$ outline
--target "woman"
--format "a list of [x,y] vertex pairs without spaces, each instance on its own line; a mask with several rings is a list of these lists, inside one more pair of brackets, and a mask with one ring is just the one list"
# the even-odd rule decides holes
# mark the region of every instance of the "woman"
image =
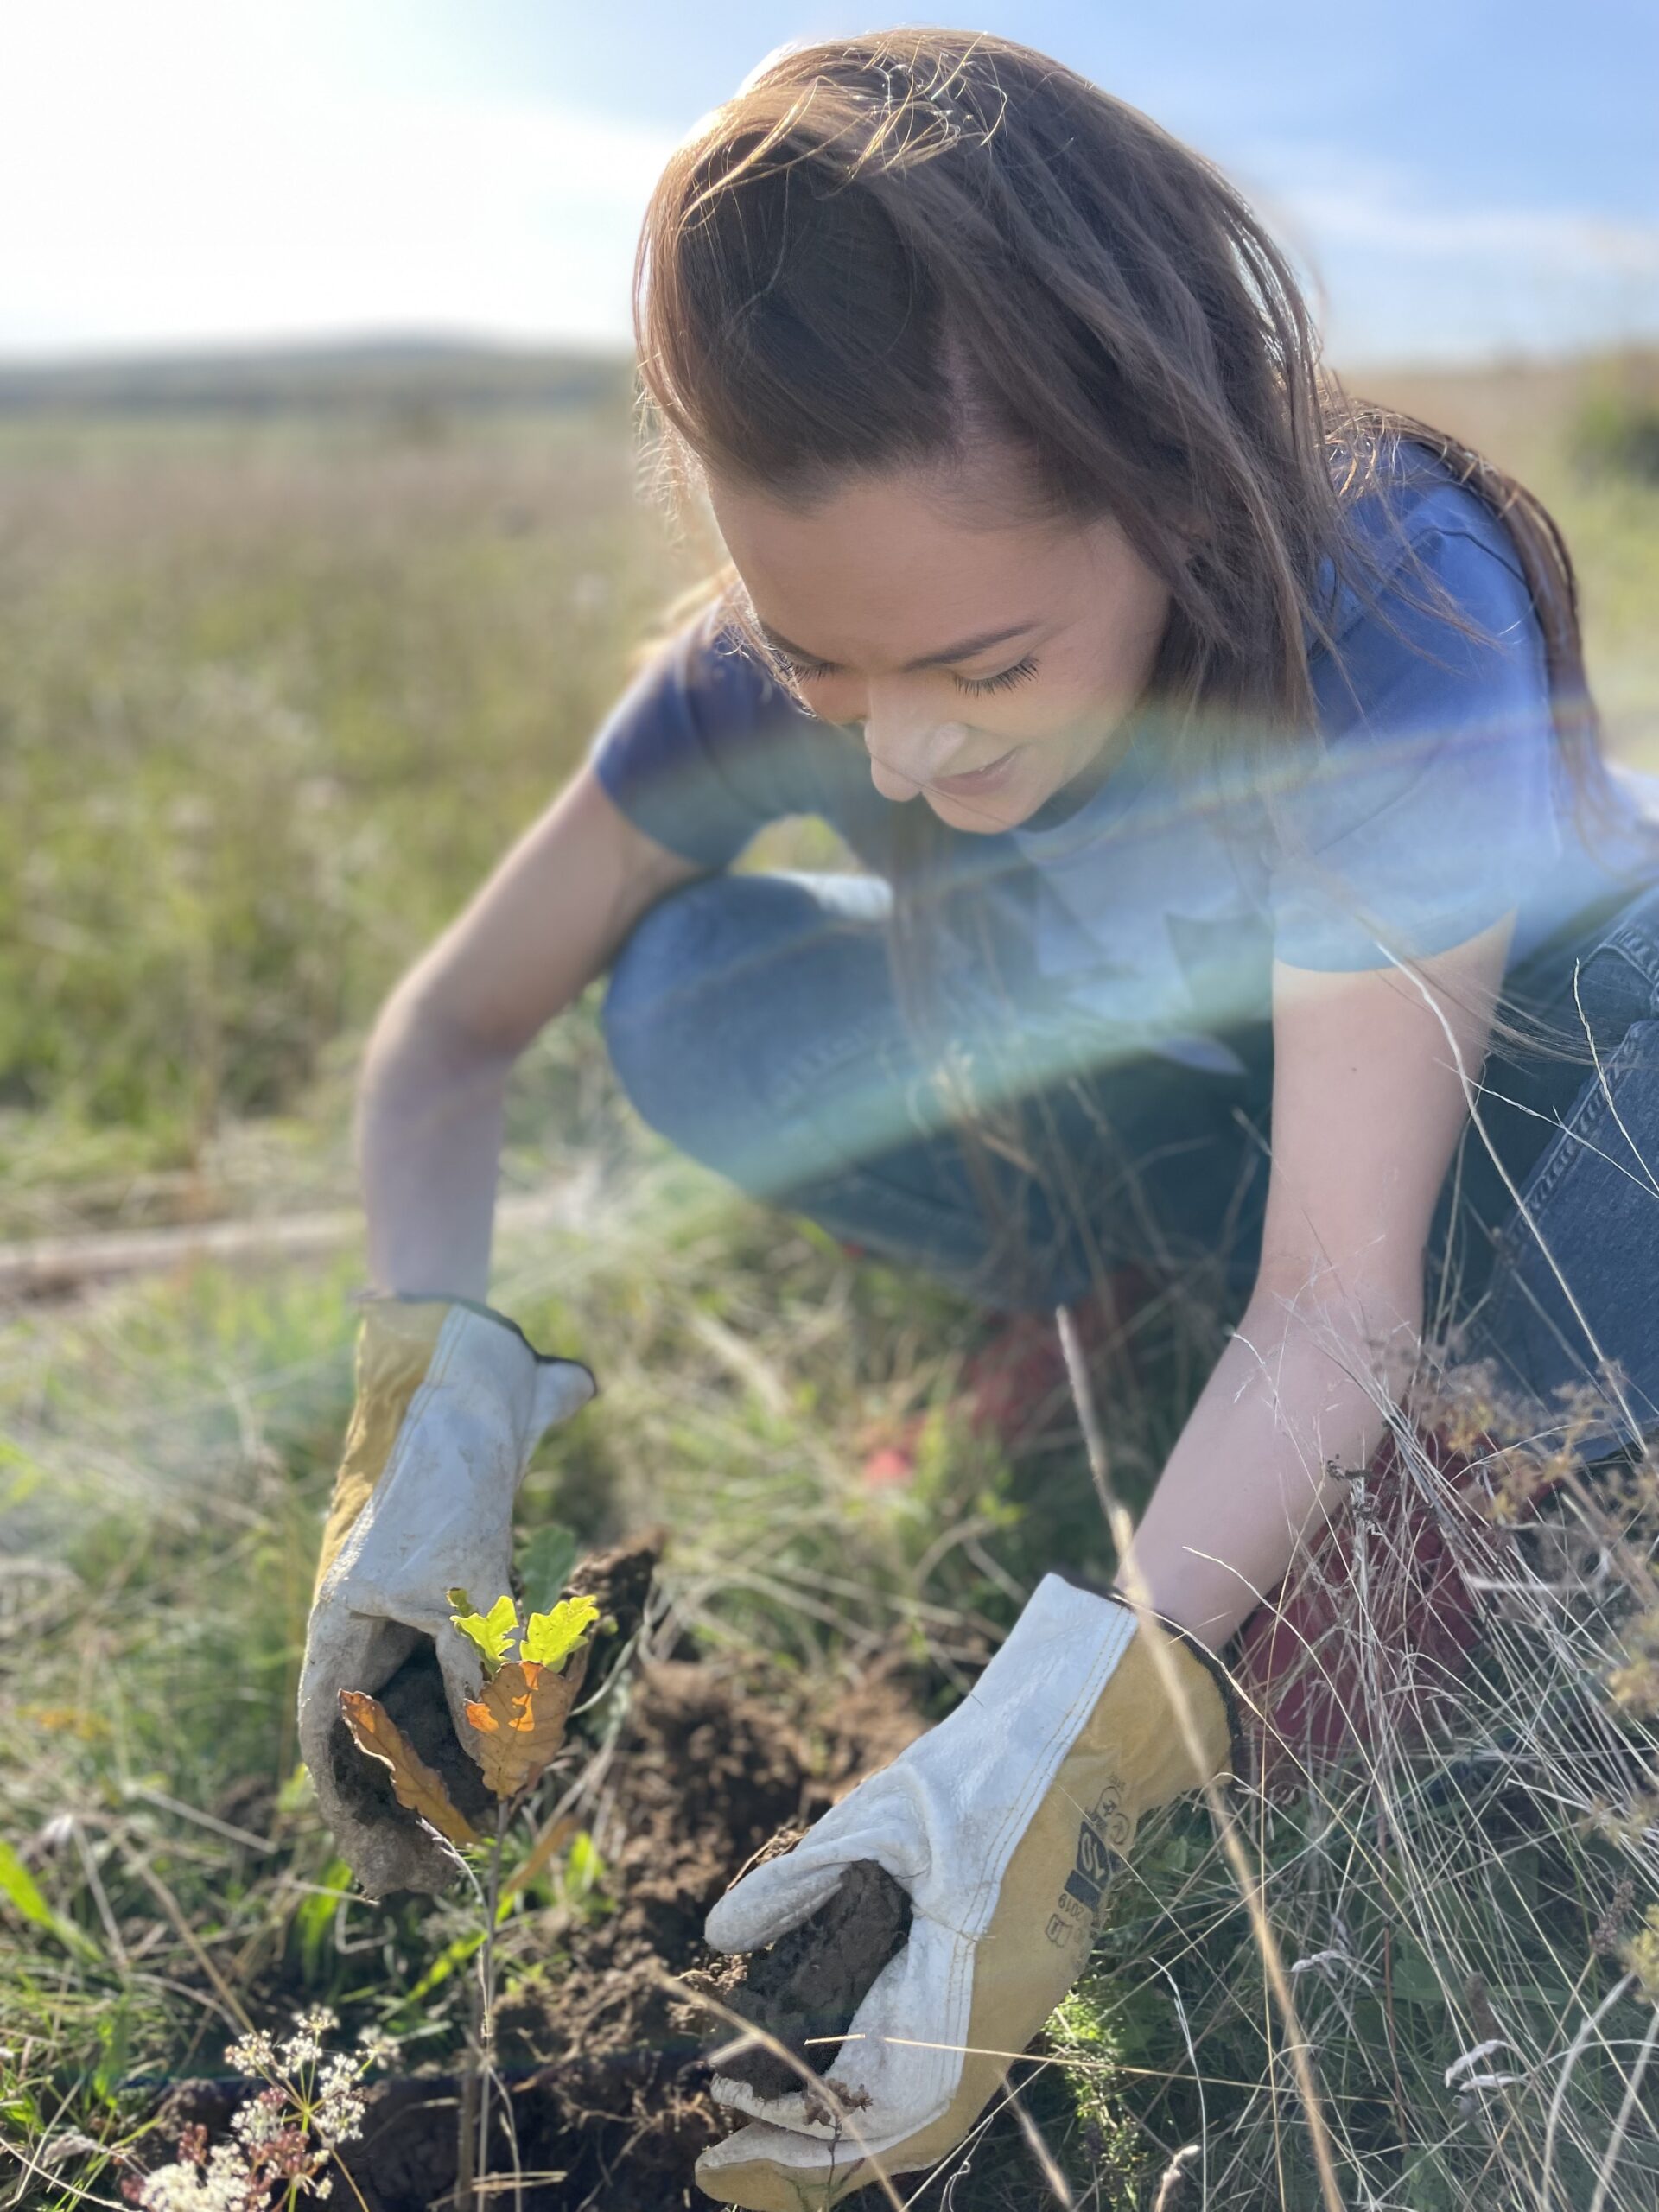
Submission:
[[[1659,1421],[1659,1347],[1642,1135],[1659,1136],[1659,857],[1628,786],[1604,768],[1581,672],[1569,562],[1535,501],[1446,438],[1349,404],[1328,378],[1287,264],[1226,182],[1145,118],[1029,49],[970,35],[910,29],[777,55],[672,156],[651,204],[639,265],[639,356],[674,488],[705,494],[730,563],[610,716],[588,762],[387,1006],[364,1071],[360,1141],[374,1279],[390,1302],[366,1323],[359,1408],[314,1620],[308,1695],[337,1685],[344,1616],[437,1634],[457,1699],[466,1662],[442,1624],[450,1568],[455,1498],[489,1494],[497,1548],[538,1423],[579,1391],[537,1395],[535,1357],[484,1310],[503,1090],[517,1052],[605,969],[609,1051],[645,1118],[738,1182],[1008,1310],[1078,1301],[1120,1272],[1222,1256],[1238,1319],[1143,1515],[1122,1583],[1192,1643],[1049,1577],[968,1704],[716,1908],[710,1940],[749,1948],[814,1908],[849,1858],[881,1857],[912,1893],[911,1938],[864,2006],[824,2094],[771,2101],[723,2086],[756,2120],[704,2164],[705,2187],[745,2205],[792,2204],[946,2154],[1086,1956],[1103,1872],[1144,1807],[1226,1766],[1230,1716],[1207,1663],[1286,1574],[1299,1540],[1374,1452],[1428,1326],[1450,1321],[1535,1392],[1612,1357],[1605,1444]],[[864,868],[816,878],[726,873],[756,830],[797,812],[830,820]]]

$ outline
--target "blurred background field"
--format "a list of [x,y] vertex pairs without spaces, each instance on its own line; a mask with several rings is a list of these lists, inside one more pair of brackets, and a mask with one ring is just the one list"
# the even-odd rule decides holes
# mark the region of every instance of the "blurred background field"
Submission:
[[[0,1230],[15,1241],[350,1206],[349,1102],[356,1053],[381,996],[579,759],[671,598],[699,569],[639,493],[626,367],[594,359],[410,351],[0,379]],[[411,2068],[459,2047],[469,1935],[460,1907],[355,1909],[295,1765],[291,1712],[319,1516],[346,1408],[355,1249],[237,1270],[194,1265],[10,1308],[0,1324],[0,1643],[8,1699],[0,1784],[0,2120],[22,2164],[13,2203],[115,2200],[120,2166],[168,2078],[212,2071],[239,2008],[263,2020],[307,1998],[392,2029]],[[528,1506],[594,1544],[652,1519],[671,1526],[664,1651],[703,1651],[810,1730],[878,1664],[900,1669],[918,1713],[939,1710],[1052,1556],[1102,1565],[1106,1545],[1077,1452],[1011,1470],[936,1417],[922,1482],[897,1498],[859,1489],[859,1458],[908,1413],[944,1407],[970,1328],[960,1309],[748,1207],[645,1142],[613,1094],[588,1006],[541,1040],[516,1080],[504,1179],[508,1194],[562,1193],[539,1227],[504,1234],[498,1295],[534,1336],[591,1359],[606,1395],[538,1459]],[[1618,755],[1659,768],[1659,363],[1638,351],[1551,365],[1352,372],[1350,383],[1471,437],[1546,496],[1580,565],[1593,677]],[[1174,1833],[1157,1877],[1188,1914],[1173,1967],[1121,1959],[1070,2008],[1058,2037],[1077,2070],[1037,2099],[1084,2202],[1133,2207],[1194,2128],[1236,2108],[1255,2145],[1274,2139],[1242,1932],[1200,1843]],[[1482,2024],[1467,1931],[1448,1936],[1443,1863],[1411,1937],[1421,2012],[1389,2016],[1390,2088],[1351,2087],[1355,2166],[1378,2205],[1497,2204],[1540,2141],[1535,2113],[1500,2155],[1437,2083]],[[1580,1824],[1562,1847],[1533,1835],[1510,1962],[1557,2024],[1603,1961],[1609,1990],[1647,1899],[1613,1850]],[[1215,1349],[1215,1319],[1197,1295],[1155,1308],[1111,1408],[1122,1476],[1145,1484]],[[525,1888],[505,1938],[509,1980],[556,1978],[569,1929],[617,1908],[598,1843]],[[1211,2107],[1196,2119],[1175,2019],[1212,2033]],[[1568,2119],[1570,2190],[1592,2186],[1594,2121]],[[1305,1832],[1278,1847],[1311,1929]],[[1030,2203],[1034,2173],[1016,2140],[1006,2195],[972,2201]],[[1580,2081],[1593,2115],[1618,2109],[1624,2075]],[[1344,1924],[1356,1960],[1383,1936],[1357,1907]],[[1293,2156],[1271,2202],[1313,2202]],[[1392,1896],[1381,1843],[1359,1887]],[[1269,2202],[1255,2167],[1228,2205]],[[1641,2172],[1605,2203],[1649,2203]],[[1648,2018],[1628,1970],[1630,2037]]]
[[[696,548],[671,543],[662,516],[636,495],[626,371],[606,360],[417,353],[309,357],[0,378],[0,1232],[14,1236],[344,1192],[338,1141],[350,1054],[380,997],[578,760],[676,588],[698,573]],[[1565,527],[1582,574],[1592,671],[1615,752],[1640,763],[1659,757],[1659,458],[1640,439],[1659,414],[1659,365],[1640,353],[1554,367],[1356,374],[1351,382],[1476,440],[1545,494]]]

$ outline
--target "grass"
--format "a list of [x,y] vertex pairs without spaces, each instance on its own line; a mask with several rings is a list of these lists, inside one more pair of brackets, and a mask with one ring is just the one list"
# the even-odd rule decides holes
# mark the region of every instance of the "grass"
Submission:
[[[623,682],[632,646],[688,567],[630,499],[623,438],[559,418],[445,419],[78,424],[0,431],[0,1179],[7,1235],[339,1201],[350,1194],[345,1126],[354,1048],[384,989],[558,783]],[[12,2203],[111,2202],[160,2081],[213,2069],[237,2026],[315,2000],[398,2037],[405,2065],[453,2055],[465,2034],[468,1919],[454,1903],[355,1904],[295,1762],[291,1713],[317,1526],[347,1405],[355,1254],[328,1266],[188,1274],[10,1319],[0,1338],[0,1653],[8,1681],[0,1811],[0,2128],[22,2165]],[[1651,1483],[1560,1494],[1535,1527],[1504,1518],[1540,1461],[1536,1422],[1493,1408],[1475,1512],[1433,1493],[1465,1554],[1509,1587],[1448,1742],[1424,1757],[1382,1732],[1376,1757],[1242,1813],[1296,1990],[1351,2202],[1377,2208],[1644,2206],[1656,2196],[1654,2076],[1639,2073],[1659,1994],[1650,1616]],[[957,1304],[748,1206],[642,1140],[613,1094],[588,1007],[542,1040],[516,1084],[505,1168],[510,1186],[591,1172],[588,1198],[570,1224],[503,1246],[497,1297],[537,1338],[590,1357],[606,1395],[538,1456],[521,1518],[566,1522],[587,1543],[655,1518],[673,1529],[667,1586],[692,1641],[778,1687],[847,1675],[899,1637],[940,1708],[1051,1560],[1105,1565],[1108,1547],[1075,1449],[1015,1469],[961,1433],[944,1409],[973,1320]],[[1078,2202],[1131,2212],[1188,2145],[1213,2204],[1294,2209],[1319,2202],[1259,1959],[1201,1815],[1169,1818],[1118,1896],[1091,1973],[1056,2019],[1040,2115]],[[1442,389],[1554,499],[1583,567],[1596,674],[1621,749],[1654,764],[1659,686],[1649,612],[1659,571],[1659,493],[1578,477],[1565,451],[1573,392],[1525,391],[1502,380]],[[1215,1343],[1216,1317],[1187,1300],[1149,1326],[1139,1389],[1120,1376],[1109,1413],[1120,1474],[1144,1489]],[[603,1903],[606,1875],[578,1843],[520,1896],[500,1941],[505,1977],[543,1973],[575,1886]],[[921,1478],[906,1493],[866,1492],[853,1472],[873,1431],[932,1407]]]

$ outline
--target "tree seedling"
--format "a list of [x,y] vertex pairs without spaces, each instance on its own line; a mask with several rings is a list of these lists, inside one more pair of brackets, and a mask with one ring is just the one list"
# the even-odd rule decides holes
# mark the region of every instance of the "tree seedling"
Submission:
[[464,1588],[448,1590],[452,1626],[473,1643],[480,1655],[486,1680],[480,1696],[463,1708],[474,1735],[468,1746],[498,1803],[495,1835],[485,1838],[454,1803],[442,1777],[418,1756],[380,1702],[365,1692],[344,1689],[338,1694],[341,1713],[359,1750],[389,1770],[396,1799],[458,1850],[493,1842],[480,1899],[483,1912],[471,2063],[466,2071],[460,2111],[456,2202],[469,2202],[476,2178],[486,2172],[490,2099],[480,2092],[486,2082],[499,2088],[492,2061],[494,1999],[494,1936],[499,1913],[500,1847],[512,1805],[538,1780],[559,1751],[580,1690],[601,1607],[590,1595],[565,1598],[521,1622],[514,1599],[505,1594],[480,1611]]
[[[482,1613],[463,1589],[449,1590],[453,1626],[477,1646],[486,1677],[481,1696],[464,1707],[475,1737],[471,1749],[491,1790],[505,1807],[538,1779],[563,1745],[568,1718],[581,1688],[591,1633],[599,1618],[599,1606],[588,1595],[563,1599],[548,1611],[533,1611],[522,1625],[513,1598],[504,1594]],[[341,1689],[340,1708],[359,1750],[387,1769],[397,1800],[459,1848],[486,1841],[453,1801],[441,1777],[422,1760],[378,1701],[365,1692]]]

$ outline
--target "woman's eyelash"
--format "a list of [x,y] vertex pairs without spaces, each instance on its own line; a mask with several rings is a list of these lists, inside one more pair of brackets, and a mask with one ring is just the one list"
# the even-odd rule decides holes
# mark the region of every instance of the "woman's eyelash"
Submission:
[[[1038,664],[1034,657],[1027,656],[993,677],[976,680],[952,675],[952,682],[963,692],[981,695],[1007,690],[1036,674]],[[809,683],[825,679],[834,672],[827,664],[805,662],[779,655],[779,664],[786,677],[794,683]]]
[[1027,656],[993,677],[983,679],[970,679],[953,676],[953,680],[961,690],[972,694],[989,693],[1008,689],[1034,675],[1038,665],[1035,657]]
[[820,664],[809,664],[773,651],[777,666],[790,682],[801,683],[822,680],[832,672],[826,665]]

